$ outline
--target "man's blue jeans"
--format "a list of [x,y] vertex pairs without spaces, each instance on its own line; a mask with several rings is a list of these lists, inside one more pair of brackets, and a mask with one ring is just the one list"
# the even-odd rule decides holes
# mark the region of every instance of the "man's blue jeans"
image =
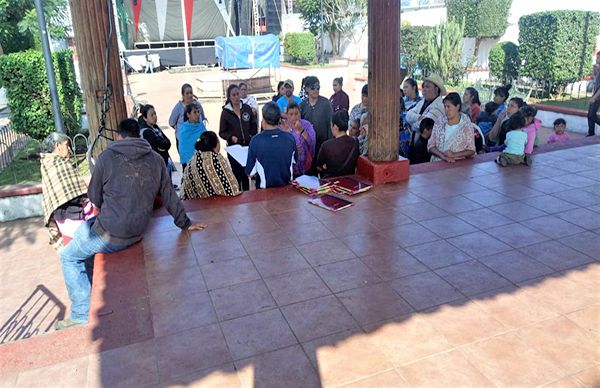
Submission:
[[79,322],[87,322],[89,313],[93,265],[94,255],[97,253],[113,253],[124,249],[128,246],[118,246],[105,241],[91,228],[96,218],[92,218],[80,225],[77,229],[72,240],[66,246],[61,253],[61,259],[63,275],[71,303],[71,320]]

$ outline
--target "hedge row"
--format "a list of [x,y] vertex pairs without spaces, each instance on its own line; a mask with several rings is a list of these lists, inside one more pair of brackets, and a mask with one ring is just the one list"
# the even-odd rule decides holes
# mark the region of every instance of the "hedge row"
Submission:
[[581,79],[582,77],[591,73],[593,51],[596,43],[596,38],[600,32],[600,13],[581,11],[551,11],[522,16],[519,20],[519,51],[522,62],[520,74],[525,76],[540,80],[545,80],[554,84],[563,84]]
[[303,64],[309,64],[314,62],[316,57],[316,53],[315,38],[313,34],[309,32],[303,32],[301,33],[289,33],[285,35],[284,46],[284,53],[292,58],[296,62]]
[[[11,114],[12,127],[17,131],[28,135],[35,139],[41,140],[55,129],[54,125],[51,100],[43,56],[40,51],[31,50],[0,56],[0,76],[1,84],[7,89],[8,103]],[[65,128],[68,134],[72,136],[80,130],[81,124],[82,95],[76,80],[72,54],[71,50],[67,50],[52,53],[58,92]]]

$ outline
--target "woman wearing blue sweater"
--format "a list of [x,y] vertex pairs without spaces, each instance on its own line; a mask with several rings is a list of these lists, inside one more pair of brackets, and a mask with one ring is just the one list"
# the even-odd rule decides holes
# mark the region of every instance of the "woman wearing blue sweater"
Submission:
[[191,159],[195,152],[195,144],[198,139],[206,130],[204,123],[200,119],[200,114],[199,110],[195,104],[191,103],[186,106],[185,111],[184,122],[178,132],[178,145],[180,157],[180,161],[184,170],[189,160]]

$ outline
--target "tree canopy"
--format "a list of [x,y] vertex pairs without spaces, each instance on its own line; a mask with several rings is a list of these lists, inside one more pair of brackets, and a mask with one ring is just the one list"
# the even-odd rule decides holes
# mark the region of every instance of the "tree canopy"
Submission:
[[[0,54],[22,51],[40,46],[39,30],[34,0],[0,0]],[[66,37],[69,25],[67,4],[67,0],[44,0],[44,8],[48,30],[51,37],[55,39],[60,39]]]

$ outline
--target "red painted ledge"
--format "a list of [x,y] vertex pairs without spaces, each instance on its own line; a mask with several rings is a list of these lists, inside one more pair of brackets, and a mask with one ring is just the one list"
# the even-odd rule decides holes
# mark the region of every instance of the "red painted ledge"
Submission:
[[40,182],[28,182],[24,183],[11,185],[0,186],[0,198],[38,194],[42,193],[42,186]]
[[568,115],[583,117],[587,117],[587,112],[586,110],[571,108],[552,105],[538,104],[530,104],[535,107],[539,110],[553,112]]
[[357,163],[357,174],[374,184],[380,184],[398,182],[406,180],[409,178],[409,160],[400,156],[397,161],[383,162],[374,162],[364,156],[360,156]]

